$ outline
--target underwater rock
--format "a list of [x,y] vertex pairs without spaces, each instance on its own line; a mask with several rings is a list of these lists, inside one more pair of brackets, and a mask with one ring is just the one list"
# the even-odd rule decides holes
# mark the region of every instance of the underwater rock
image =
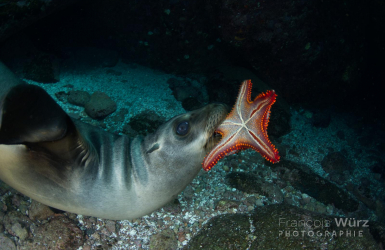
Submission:
[[239,201],[230,200],[222,199],[218,201],[216,206],[216,210],[221,211],[225,211],[232,208],[237,209],[239,207],[240,203]]
[[278,204],[283,202],[284,198],[283,194],[281,190],[278,186],[271,183],[265,182],[261,185],[261,187],[264,195],[265,194],[273,204]]
[[31,220],[44,220],[48,218],[49,217],[54,215],[54,212],[47,206],[41,203],[34,200],[32,200],[32,202],[30,206],[28,215]]
[[342,175],[344,171],[348,171],[350,172],[353,166],[353,162],[352,162],[347,158],[344,156],[346,155],[341,152],[335,152],[327,154],[322,160],[321,163],[322,168],[328,173],[332,175],[333,174],[337,174]]
[[255,175],[250,173],[234,172],[231,173],[227,175],[226,176],[226,180],[230,186],[239,190],[250,194],[253,193],[262,193],[261,184],[262,183],[262,179]]
[[163,250],[176,249],[178,245],[177,242],[177,237],[173,230],[169,229],[165,229],[167,230],[163,230],[160,232],[151,236],[150,241],[150,245],[149,249],[158,250]]
[[170,88],[175,99],[181,102],[184,109],[188,111],[193,110],[198,108],[209,101],[209,97],[207,93],[206,87],[204,85],[206,78],[202,78],[194,79],[198,76],[191,74],[189,76],[194,78],[168,78],[167,82]]
[[149,110],[145,111],[144,111],[137,115],[131,118],[129,123],[128,123],[132,129],[136,131],[140,134],[142,135],[146,135],[149,133],[153,133],[159,126],[165,122],[165,119],[161,116],[160,116],[153,111]]
[[353,189],[351,191],[358,200],[364,204],[369,208],[373,210],[376,210],[376,197],[372,191],[371,193],[370,183],[363,181],[365,180],[362,180],[367,178],[362,178],[361,181],[361,185],[357,186],[351,186]]
[[184,198],[188,200],[191,200],[194,196],[194,192],[195,194],[194,190],[191,185],[189,185],[183,190],[183,194],[182,192]]
[[17,236],[21,241],[25,240],[28,236],[28,230],[19,223],[16,223],[12,225],[11,229],[14,233],[16,237]]
[[88,92],[80,90],[72,90],[74,91],[69,91],[68,96],[68,102],[74,105],[80,106],[84,107],[90,100],[91,99],[91,95]]
[[60,91],[55,93],[55,97],[60,101],[64,103],[68,102],[67,101],[68,95],[69,94],[64,91]]
[[384,182],[385,180],[385,162],[384,162],[381,160],[380,160],[374,164],[375,165],[370,166],[370,168],[373,173],[378,174],[378,179]]
[[130,111],[126,108],[120,108],[110,119],[110,121],[116,124],[122,124],[120,123],[124,122],[126,116],[128,116],[129,112]]
[[4,183],[5,182],[0,181],[0,195],[2,195],[9,191],[9,190],[11,187]]
[[385,244],[385,220],[384,220],[380,222],[370,221],[369,225],[370,223],[369,229],[375,240],[384,246]]
[[227,175],[226,178],[230,186],[244,192],[250,194],[254,193],[266,195],[272,203],[282,203],[284,199],[282,192],[278,186],[272,183],[267,182],[256,174],[254,173],[248,173],[234,172]]
[[[287,113],[281,106],[277,105],[277,106],[273,105],[271,109],[271,113],[270,117],[269,128],[268,132],[271,137],[277,138],[289,133],[291,131],[290,120],[290,114]],[[279,150],[281,157],[283,157],[282,152],[283,154],[283,151]]]
[[192,250],[197,249],[247,249],[248,245],[248,236],[250,232],[250,227],[249,216],[242,214],[228,214],[217,216],[209,220],[198,233],[194,238],[192,238],[188,244],[187,248]]
[[111,220],[107,220],[109,221],[106,221],[105,225],[107,230],[108,230],[108,232],[112,233],[116,233],[116,222]]
[[74,222],[63,216],[58,217],[54,217],[51,221],[36,228],[35,227],[34,234],[35,236],[33,241],[26,241],[24,245],[20,247],[21,250],[34,249],[41,249],[42,245],[49,249],[76,249],[83,245],[84,240],[84,236],[82,231],[78,228]]
[[110,114],[116,111],[117,107],[117,105],[109,96],[102,92],[97,91],[92,94],[90,100],[85,106],[85,111],[91,118],[96,119],[102,119],[109,115]]
[[330,204],[334,204],[335,207],[344,211],[345,212],[353,212],[357,210],[359,205],[357,201],[350,197],[350,195],[342,189],[338,187],[334,184],[309,170],[306,172],[302,169],[307,169],[307,167],[303,165],[290,161],[285,160],[281,160],[279,163],[274,165],[274,167],[280,167],[280,177],[291,184],[295,189],[299,190],[303,193],[307,194],[326,205]]
[[167,213],[180,213],[182,210],[181,205],[178,199],[175,199],[171,201],[165,205],[162,209]]
[[28,217],[19,212],[15,211],[11,211],[4,216],[4,220],[3,221],[5,229],[8,233],[14,236],[16,236],[20,238],[20,240],[24,240],[28,235],[28,230],[29,226],[33,223],[28,219]]
[[14,242],[9,238],[2,233],[0,233],[0,250],[16,250],[16,247]]
[[[305,246],[309,249],[324,249],[330,247],[330,249],[378,249],[377,244],[370,233],[368,227],[358,226],[353,227],[343,226],[338,227],[336,223],[339,219],[338,217],[332,217],[312,212],[289,205],[271,205],[255,209],[252,218],[254,229],[253,235],[255,239],[251,245],[250,249],[301,249]],[[324,227],[314,227],[315,223],[322,223]],[[352,236],[349,237],[345,235],[347,230],[350,230]],[[310,221],[309,225],[300,223],[300,221]],[[330,235],[334,231],[338,234],[337,237]],[[362,231],[362,237],[358,237],[359,231]],[[340,231],[344,231],[344,235],[340,236]],[[325,224],[326,221],[330,221],[330,225]],[[355,232],[357,237],[352,237]],[[327,231],[331,233],[329,235],[325,233]],[[287,238],[286,232],[290,235]],[[298,236],[294,235],[298,232]],[[302,237],[302,232],[305,235]]]
[[125,134],[131,138],[132,138],[138,135],[138,132],[132,128],[130,124],[125,124],[122,129],[122,133]]

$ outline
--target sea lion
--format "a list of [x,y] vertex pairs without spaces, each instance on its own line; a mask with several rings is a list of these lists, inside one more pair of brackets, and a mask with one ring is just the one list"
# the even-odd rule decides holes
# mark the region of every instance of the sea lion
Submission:
[[210,104],[200,109],[176,116],[159,127],[155,132],[144,137],[136,136],[133,140],[123,135],[116,135],[78,121],[72,120],[61,108],[42,88],[27,84],[9,84],[0,82],[0,160],[0,179],[20,192],[42,203],[58,209],[74,213],[109,219],[130,219],[143,216],[161,207],[172,200],[191,182],[201,169],[204,157],[218,141],[213,131],[226,118],[227,108],[222,104]]

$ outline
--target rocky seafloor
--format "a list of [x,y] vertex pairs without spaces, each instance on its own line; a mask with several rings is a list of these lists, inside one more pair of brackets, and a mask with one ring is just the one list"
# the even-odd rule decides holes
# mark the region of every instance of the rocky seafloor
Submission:
[[[114,221],[56,211],[26,197],[4,184],[0,183],[0,249],[301,249],[381,249],[384,239],[384,175],[380,168],[385,145],[380,136],[374,137],[372,132],[375,128],[364,127],[363,122],[351,115],[339,113],[333,110],[313,111],[293,107],[290,119],[290,132],[273,140],[281,154],[281,162],[275,165],[266,162],[258,153],[248,150],[226,157],[209,172],[201,171],[191,184],[171,203],[147,216],[131,220]],[[54,84],[43,84],[27,81],[45,88],[71,116],[113,132],[136,135],[149,132],[165,120],[178,113],[184,112],[180,102],[175,99],[167,85],[176,81],[189,81],[196,91],[200,89],[199,80],[181,78],[139,66],[127,65],[120,63],[112,69],[78,74],[61,74],[60,80]],[[96,91],[103,93],[111,114],[102,114],[100,119],[91,119],[86,107]],[[347,218],[350,224],[337,226],[335,220],[340,217]],[[139,116],[153,111],[153,119],[142,121]],[[294,221],[311,221],[312,223],[293,225]],[[358,220],[370,220],[368,225],[358,224]],[[331,225],[316,223],[330,221]],[[183,95],[183,88],[178,94]]]

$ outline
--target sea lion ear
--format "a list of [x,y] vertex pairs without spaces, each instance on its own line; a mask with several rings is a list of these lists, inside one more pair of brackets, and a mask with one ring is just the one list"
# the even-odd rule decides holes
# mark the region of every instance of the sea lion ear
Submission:
[[35,85],[21,84],[11,88],[1,101],[0,106],[0,144],[17,144],[43,142],[54,141],[64,137],[68,129],[69,122],[72,122],[68,116],[56,102],[41,88]]

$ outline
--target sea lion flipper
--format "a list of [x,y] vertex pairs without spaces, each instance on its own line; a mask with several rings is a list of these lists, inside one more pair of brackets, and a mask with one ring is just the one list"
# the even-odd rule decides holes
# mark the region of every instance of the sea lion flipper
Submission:
[[23,84],[12,87],[1,101],[0,110],[0,144],[16,144],[54,141],[60,139],[66,134],[68,127],[68,122],[71,122],[68,116],[46,91],[36,85]]
[[6,93],[0,103],[0,145],[23,145],[30,150],[29,158],[37,159],[42,158],[47,159],[47,164],[41,162],[37,165],[46,172],[54,166],[57,170],[61,169],[66,170],[68,165],[81,166],[85,166],[85,162],[94,163],[98,162],[98,155],[93,145],[80,133],[72,120],[65,112],[45,90],[35,85],[21,84],[13,87]]

